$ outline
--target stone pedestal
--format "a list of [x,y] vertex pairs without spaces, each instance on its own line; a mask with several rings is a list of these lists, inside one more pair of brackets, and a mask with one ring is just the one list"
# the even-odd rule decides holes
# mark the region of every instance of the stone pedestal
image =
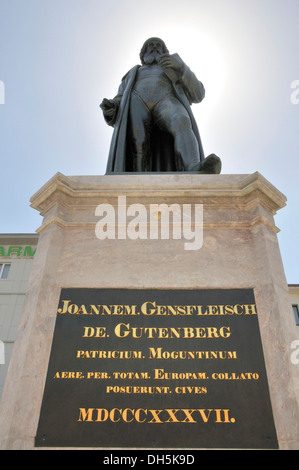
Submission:
[[[141,175],[67,176],[58,173],[31,198],[31,205],[43,215],[42,226],[37,230],[40,236],[18,334],[1,402],[0,419],[1,449],[33,449],[39,418],[61,288],[194,289],[253,289],[255,297],[273,412],[278,441],[280,449],[299,449],[298,393],[295,386],[295,375],[299,368],[290,362],[291,344],[296,338],[294,321],[277,240],[277,230],[273,217],[286,203],[285,197],[258,173],[246,175],[147,174]],[[117,207],[119,196],[125,196],[127,206],[138,203],[148,208],[150,204],[203,204],[203,244],[199,250],[186,250],[182,239],[130,239],[122,230],[123,238],[98,240],[95,232],[96,224],[99,220],[95,210],[101,203]]]

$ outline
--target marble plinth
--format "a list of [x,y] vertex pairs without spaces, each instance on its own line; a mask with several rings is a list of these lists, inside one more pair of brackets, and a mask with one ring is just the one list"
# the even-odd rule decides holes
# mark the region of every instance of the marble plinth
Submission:
[[[172,289],[176,288],[209,289],[253,288],[259,315],[259,321],[276,430],[280,449],[299,449],[298,380],[298,367],[290,362],[290,346],[296,337],[293,315],[277,239],[278,230],[274,221],[275,213],[285,206],[287,198],[258,173],[247,175],[147,174],[139,175],[67,176],[58,173],[31,198],[31,205],[44,217],[37,231],[40,235],[14,351],[1,401],[0,418],[0,440],[2,449],[33,449],[40,411],[60,292],[62,287],[115,288],[139,288]],[[145,239],[98,239],[94,230],[99,219],[95,209],[101,204],[109,204],[117,207],[118,196],[126,196],[126,206],[139,203],[147,207],[151,204],[203,204],[203,244],[199,250],[185,250],[183,240]]]

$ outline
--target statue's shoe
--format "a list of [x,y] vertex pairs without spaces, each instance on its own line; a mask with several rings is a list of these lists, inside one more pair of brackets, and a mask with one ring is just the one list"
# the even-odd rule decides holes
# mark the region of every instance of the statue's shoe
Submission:
[[220,174],[222,165],[221,160],[219,157],[214,154],[211,154],[208,156],[196,166],[192,167],[191,171],[197,172],[203,174]]

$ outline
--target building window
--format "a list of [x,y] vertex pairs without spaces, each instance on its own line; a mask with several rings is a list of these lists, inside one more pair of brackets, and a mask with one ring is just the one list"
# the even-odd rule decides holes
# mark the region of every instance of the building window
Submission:
[[3,279],[7,279],[8,277],[9,272],[10,268],[11,265],[9,264],[4,264],[0,263],[0,277],[1,281]]
[[295,318],[296,324],[297,325],[299,325],[299,312],[298,305],[292,305]]

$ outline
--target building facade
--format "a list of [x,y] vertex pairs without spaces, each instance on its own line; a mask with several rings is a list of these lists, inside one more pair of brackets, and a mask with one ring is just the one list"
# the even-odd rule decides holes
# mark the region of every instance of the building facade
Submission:
[[19,321],[23,307],[30,272],[37,246],[38,238],[38,234],[0,234],[0,398],[1,396],[17,332]]

